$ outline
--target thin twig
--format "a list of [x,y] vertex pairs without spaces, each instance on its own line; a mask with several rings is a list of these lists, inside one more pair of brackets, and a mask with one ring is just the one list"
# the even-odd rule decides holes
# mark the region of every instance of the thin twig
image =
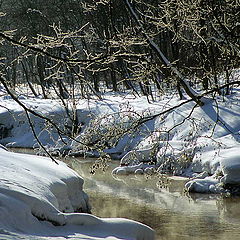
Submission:
[[43,144],[42,144],[37,135],[34,129],[34,127],[29,115],[28,111],[26,109],[25,111],[26,115],[31,129],[34,136],[34,137],[40,146],[48,156],[49,157],[50,157],[52,161],[58,165],[59,164],[51,155],[47,150]]

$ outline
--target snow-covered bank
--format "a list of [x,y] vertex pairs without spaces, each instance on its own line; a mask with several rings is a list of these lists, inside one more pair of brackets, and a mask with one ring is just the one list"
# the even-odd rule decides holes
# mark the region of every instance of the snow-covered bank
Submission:
[[[112,172],[116,174],[151,174],[152,172],[189,177],[191,181],[186,187],[189,191],[196,191],[208,193],[225,191],[222,187],[228,184],[239,184],[240,180],[237,176],[236,171],[231,170],[231,164],[238,165],[227,159],[239,159],[237,150],[240,146],[240,127],[239,120],[240,104],[239,100],[240,94],[240,88],[231,89],[231,95],[205,99],[205,106],[198,107],[193,101],[179,100],[177,95],[167,96],[150,103],[145,96],[135,97],[130,94],[117,94],[109,93],[104,95],[102,100],[90,99],[77,99],[76,112],[79,125],[79,131],[75,141],[66,136],[59,137],[57,131],[43,120],[31,115],[31,119],[39,139],[47,148],[61,154],[80,155],[87,153],[94,157],[99,155],[94,146],[98,147],[104,153],[109,154],[112,158],[120,160],[120,166]],[[38,145],[34,135],[30,130],[29,123],[23,110],[10,98],[5,96],[0,98],[1,103],[0,112],[0,121],[2,132],[0,143],[7,146],[24,147],[33,147]],[[49,118],[62,129],[67,129],[71,124],[65,108],[61,106],[61,102],[57,100],[48,100],[25,97],[20,101],[31,109]],[[231,156],[224,157],[231,151]],[[157,117],[148,117],[153,115]]]
[[196,107],[193,102],[186,104],[166,114],[164,119],[160,118],[156,119],[154,125],[154,131],[145,138],[131,151],[126,154],[121,160],[121,166],[117,168],[112,172],[115,174],[124,174],[152,172],[153,167],[152,162],[156,162],[155,170],[159,173],[189,177],[191,181],[186,184],[186,190],[193,192],[208,193],[222,193],[228,191],[223,188],[230,184],[240,185],[239,168],[240,127],[239,120],[240,105],[239,98],[239,90],[236,88],[233,94],[223,98],[219,97],[214,100],[209,101],[202,107]]
[[6,239],[14,239],[14,237],[24,239],[40,239],[43,237],[50,239],[60,239],[63,237],[70,239],[124,239],[149,240],[154,239],[154,233],[152,229],[142,224],[126,219],[101,219],[87,213],[77,213],[80,212],[89,212],[90,208],[87,195],[83,191],[83,180],[76,173],[60,161],[58,165],[47,158],[9,152],[2,148],[0,150],[1,173],[0,178],[0,206],[1,210],[0,217],[0,234]]
[[[30,127],[25,111],[15,102],[8,96],[0,97],[0,114],[1,144],[2,144],[8,147],[20,147],[31,148],[39,146]],[[22,100],[27,107],[46,117],[54,120],[54,122],[58,123],[60,128],[63,128],[67,120],[67,115],[64,109],[61,105],[59,101],[48,100],[32,98],[27,99],[26,97],[20,99]],[[45,145],[55,145],[59,137],[55,128],[49,128],[48,124],[45,120],[32,115],[31,116],[31,121],[35,131],[40,141]]]

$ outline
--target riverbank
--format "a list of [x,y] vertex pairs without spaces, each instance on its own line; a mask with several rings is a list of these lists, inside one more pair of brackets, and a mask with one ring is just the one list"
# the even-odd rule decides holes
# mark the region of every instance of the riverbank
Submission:
[[65,106],[61,106],[61,101],[57,99],[42,99],[25,95],[21,97],[21,102],[30,109],[35,111],[36,115],[30,114],[28,119],[24,110],[8,96],[4,95],[0,99],[1,104],[0,113],[2,135],[0,142],[8,147],[24,147],[39,148],[40,154],[44,153],[42,145],[49,152],[59,156],[93,156],[120,160],[120,165],[112,172],[117,175],[142,174],[151,174],[151,172],[187,177],[191,180],[185,187],[189,192],[212,193],[229,193],[225,186],[240,184],[240,167],[238,160],[238,150],[240,146],[239,128],[240,130],[239,119],[240,105],[238,100],[240,96],[240,89],[231,89],[231,95],[205,99],[205,105],[201,107],[197,106],[193,101],[185,100],[180,101],[176,95],[166,96],[150,103],[146,97],[135,97],[129,93],[120,94],[106,93],[101,100],[93,99],[78,99],[74,113],[77,117],[79,125],[78,133],[73,140],[65,130],[73,127],[70,117],[72,111],[70,99],[68,112]]
[[5,240],[12,239],[61,239],[65,238],[72,239],[90,239],[100,240],[107,239],[112,240],[131,239],[154,240],[154,232],[150,227],[135,221],[122,218],[99,218],[89,213],[91,209],[87,195],[83,190],[83,179],[74,171],[61,161],[54,162],[49,158],[26,154],[14,153],[0,147],[1,176],[0,179],[0,204],[1,208],[0,221],[0,238]]

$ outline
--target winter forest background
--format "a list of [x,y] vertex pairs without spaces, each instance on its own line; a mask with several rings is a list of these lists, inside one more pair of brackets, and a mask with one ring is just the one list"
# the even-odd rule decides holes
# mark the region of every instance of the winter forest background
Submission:
[[[239,68],[239,1],[222,1],[209,0],[187,1],[173,0],[161,1],[157,0],[147,1],[110,0],[98,1],[80,1],[72,0],[60,1],[52,0],[47,2],[43,1],[7,1],[1,0],[1,77],[6,84],[13,89],[20,83],[24,83],[36,97],[39,93],[45,98],[51,98],[48,88],[54,88],[55,92],[63,100],[78,94],[82,97],[90,97],[93,93],[100,98],[101,94],[106,89],[117,91],[132,90],[134,94],[145,94],[151,101],[157,96],[178,91],[181,99],[183,85],[181,79],[172,70],[170,66],[163,62],[156,49],[156,44],[172,65],[180,71],[184,78],[191,79],[191,85],[207,91],[214,88],[217,94],[229,94],[229,85],[220,92],[221,85],[228,84],[233,69]],[[223,75],[221,83],[217,76]],[[36,85],[42,89],[36,89]]]

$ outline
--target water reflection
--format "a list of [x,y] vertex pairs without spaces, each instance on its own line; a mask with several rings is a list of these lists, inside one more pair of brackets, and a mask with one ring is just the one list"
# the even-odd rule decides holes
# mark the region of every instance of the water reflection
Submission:
[[[217,201],[217,205],[221,218],[221,220],[228,223],[239,224],[240,227],[240,202],[239,197],[235,197],[233,198],[223,198]],[[239,238],[240,240],[240,235]]]
[[224,198],[218,195],[191,194],[189,197],[182,192],[184,184],[186,180],[177,178],[171,178],[167,189],[161,189],[157,188],[156,183],[159,179],[147,179],[143,176],[116,177],[111,175],[111,171],[115,164],[110,165],[109,169],[105,172],[98,171],[95,175],[89,174],[92,160],[76,160],[71,162],[72,167],[84,178],[85,182],[84,188],[90,197],[90,200],[93,207],[93,214],[102,217],[124,217],[136,220],[144,223],[155,229],[157,234],[157,239],[175,240],[203,240],[213,239],[228,240],[231,236],[231,240],[236,240],[240,239],[240,202],[239,198]]
[[98,171],[95,175],[90,174],[90,168],[94,161],[90,159],[64,159],[67,163],[81,175],[85,179],[84,190],[88,193],[93,209],[93,214],[102,217],[124,217],[136,220],[146,224],[150,226],[156,230],[156,240],[208,240],[212,239],[225,240],[240,240],[240,198],[224,198],[218,195],[193,194],[186,196],[182,191],[185,181],[185,179],[171,178],[167,189],[158,189],[155,183],[159,180],[155,178],[147,179],[143,176],[115,177],[111,176],[111,171],[117,164],[112,163],[106,172]]

